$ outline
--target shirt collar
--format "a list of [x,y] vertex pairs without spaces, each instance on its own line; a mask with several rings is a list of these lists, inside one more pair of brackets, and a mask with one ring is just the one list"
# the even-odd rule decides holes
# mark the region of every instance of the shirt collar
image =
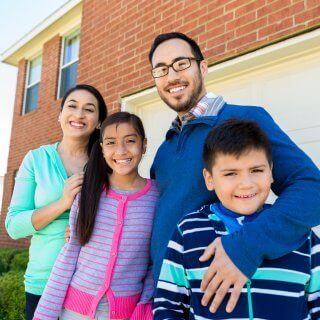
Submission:
[[209,91],[206,95],[201,98],[197,104],[193,107],[185,114],[181,118],[181,119],[177,116],[172,123],[170,129],[175,129],[180,131],[184,125],[193,120],[198,118],[202,116],[216,116],[221,108],[226,103],[221,96],[218,96],[210,92]]

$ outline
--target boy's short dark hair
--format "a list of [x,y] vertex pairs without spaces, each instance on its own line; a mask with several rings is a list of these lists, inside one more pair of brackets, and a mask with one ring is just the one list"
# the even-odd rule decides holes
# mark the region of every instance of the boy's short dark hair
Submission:
[[206,138],[203,149],[203,157],[204,165],[207,170],[211,171],[213,165],[218,154],[233,155],[237,157],[241,156],[244,153],[251,150],[261,150],[265,152],[269,164],[272,164],[272,155],[270,142],[267,136],[259,126],[257,123],[250,121],[231,119],[232,120],[225,121],[213,128]]
[[168,40],[175,39],[180,39],[185,41],[190,45],[192,53],[197,60],[204,60],[204,59],[203,55],[199,46],[195,41],[184,34],[179,32],[172,32],[170,33],[166,33],[158,35],[154,40],[150,50],[149,53],[149,60],[151,65],[152,63],[152,59],[154,52],[159,45],[164,42]]

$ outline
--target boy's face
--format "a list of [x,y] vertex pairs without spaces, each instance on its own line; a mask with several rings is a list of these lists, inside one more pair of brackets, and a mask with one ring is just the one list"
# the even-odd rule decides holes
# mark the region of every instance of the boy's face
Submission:
[[272,169],[263,150],[252,149],[242,154],[238,157],[221,153],[216,156],[214,164],[210,172],[204,168],[203,172],[205,181],[208,190],[214,190],[222,204],[228,209],[234,212],[244,215],[249,215],[254,213],[262,207],[268,196],[271,184],[273,182],[272,175]]

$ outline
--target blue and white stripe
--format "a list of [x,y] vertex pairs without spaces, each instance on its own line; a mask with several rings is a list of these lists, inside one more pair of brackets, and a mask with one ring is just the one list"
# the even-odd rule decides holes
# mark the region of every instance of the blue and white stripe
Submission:
[[228,232],[223,222],[213,214],[209,206],[205,206],[198,211],[189,214],[179,222],[176,231],[169,243],[164,261],[162,266],[154,302],[154,319],[256,319],[287,320],[320,319],[320,239],[313,233],[303,245],[285,256],[275,260],[265,260],[250,280],[247,287],[242,289],[239,301],[233,313],[226,313],[225,309],[228,299],[224,299],[222,305],[214,315],[205,307],[200,304],[203,293],[200,288],[201,281],[211,262],[200,262],[199,258],[202,254],[204,249],[217,237]]

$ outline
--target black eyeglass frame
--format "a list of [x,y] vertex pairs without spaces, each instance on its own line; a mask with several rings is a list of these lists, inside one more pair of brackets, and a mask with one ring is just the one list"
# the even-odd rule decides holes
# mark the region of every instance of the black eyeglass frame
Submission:
[[[153,78],[160,78],[165,76],[168,75],[169,71],[169,68],[172,67],[172,68],[175,72],[179,72],[187,69],[191,67],[191,60],[199,62],[203,60],[199,59],[198,59],[194,57],[184,57],[182,58],[181,58],[168,65],[162,65],[151,69],[151,73]],[[173,65],[182,60],[187,60],[189,61],[189,65],[185,68],[178,70]],[[167,69],[166,73],[160,76],[154,76],[153,71],[158,68],[162,68],[160,67],[167,67]]]

